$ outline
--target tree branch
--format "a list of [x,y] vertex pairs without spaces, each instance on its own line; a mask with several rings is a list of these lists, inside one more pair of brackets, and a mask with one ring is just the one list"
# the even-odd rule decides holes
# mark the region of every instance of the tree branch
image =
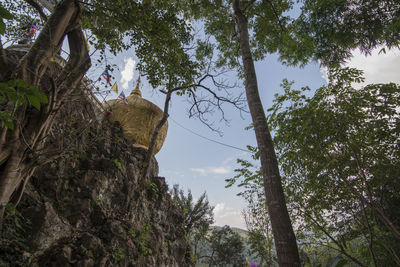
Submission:
[[279,27],[280,27],[282,32],[286,31],[286,30],[283,25],[281,21],[277,11],[274,6],[270,0],[263,0],[265,1],[270,5],[273,12],[278,22]]
[[257,0],[252,0],[248,2],[247,2],[245,6],[243,7],[242,12],[245,13],[249,7],[250,8],[256,1]]
[[[224,112],[221,106],[224,102],[231,104],[235,107],[242,111],[245,111],[243,106],[244,100],[241,95],[233,99],[228,98],[219,96],[212,90],[208,87],[202,84],[207,78],[211,78],[212,83],[218,88],[222,88],[229,87],[216,80],[214,75],[207,74],[199,79],[197,83],[178,87],[171,89],[167,91],[163,90],[159,90],[163,93],[167,95],[164,104],[164,109],[162,118],[157,125],[153,133],[152,137],[143,165],[144,166],[143,175],[144,178],[148,176],[149,167],[151,158],[153,155],[155,145],[159,132],[163,126],[166,122],[169,115],[169,106],[172,94],[173,93],[179,91],[183,91],[187,90],[194,101],[194,103],[189,111],[190,113],[190,116],[197,114],[200,121],[210,128],[211,130],[219,132],[215,129],[204,119],[203,114],[207,112],[211,112],[210,105],[216,106],[222,112],[223,120],[227,120],[225,118]],[[217,103],[213,103],[211,99],[197,99],[196,95],[193,88],[202,88],[207,92],[212,95],[213,99],[215,99]],[[206,107],[202,109],[201,105],[206,102]],[[196,108],[196,112],[190,112],[194,108]]]
[[54,56],[60,48],[63,40],[68,28],[73,20],[77,20],[77,15],[79,12],[79,7],[74,0],[65,0],[58,4],[54,12],[50,17],[31,48],[25,56],[20,61],[15,74],[24,80],[29,84],[33,86],[39,86],[42,77],[47,69],[50,62],[50,58]]
[[318,223],[318,221],[313,218],[309,213],[305,211],[301,211],[301,209],[297,209],[309,218],[325,235],[334,243],[339,247],[341,253],[354,262],[361,266],[366,266],[363,264],[358,260],[346,252],[342,245],[322,226]]
[[43,8],[34,0],[23,0],[27,3],[33,7],[39,14],[42,19],[42,20],[47,21],[47,17],[43,10]]

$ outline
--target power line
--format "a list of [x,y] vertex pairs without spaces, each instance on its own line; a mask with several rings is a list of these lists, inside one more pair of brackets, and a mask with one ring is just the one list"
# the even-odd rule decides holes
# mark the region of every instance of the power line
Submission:
[[214,140],[199,134],[188,128],[180,124],[176,121],[170,117],[168,118],[173,121],[176,124],[187,131],[191,133],[204,139],[221,145],[238,150],[243,151],[249,153],[251,153],[251,151],[247,150],[237,147],[227,144]]

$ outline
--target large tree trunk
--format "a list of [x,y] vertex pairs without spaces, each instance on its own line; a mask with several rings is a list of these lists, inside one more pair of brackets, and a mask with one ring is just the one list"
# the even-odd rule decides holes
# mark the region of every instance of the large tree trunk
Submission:
[[[38,86],[40,91],[45,93],[49,100],[48,104],[42,106],[39,112],[26,103],[18,108],[15,114],[15,129],[12,131],[6,128],[1,129],[0,146],[0,229],[2,222],[5,207],[11,200],[17,204],[24,190],[25,185],[44,155],[40,153],[47,135],[51,127],[57,112],[65,99],[78,85],[90,66],[90,61],[83,33],[79,23],[80,6],[78,0],[65,0],[56,6],[54,11],[35,42],[27,53],[18,63],[17,67],[8,64],[8,73],[0,75],[5,80],[20,78],[32,86]],[[53,62],[52,58],[56,56],[66,35],[69,39],[70,54],[69,60],[63,68]]]
[[239,33],[239,41],[244,69],[246,94],[249,107],[253,123],[260,155],[267,205],[273,233],[279,266],[300,266],[298,251],[296,240],[286,205],[276,156],[272,140],[263,107],[259,96],[257,80],[255,69],[249,42],[248,21],[239,6],[239,0],[235,0],[233,6]]

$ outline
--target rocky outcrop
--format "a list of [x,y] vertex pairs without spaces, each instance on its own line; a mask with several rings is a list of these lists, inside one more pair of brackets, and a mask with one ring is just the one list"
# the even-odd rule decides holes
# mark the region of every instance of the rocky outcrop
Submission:
[[[125,138],[119,125],[106,122],[100,124],[93,119],[94,113],[90,103],[78,92],[72,97],[70,103],[66,103],[61,111],[46,143],[45,153],[49,153],[49,162],[37,168],[27,187],[18,209],[23,218],[30,221],[25,228],[22,241],[24,246],[11,250],[15,255],[11,257],[6,251],[0,252],[1,261],[5,264],[10,263],[11,259],[15,262],[35,262],[40,266],[192,266],[190,247],[186,240],[182,225],[183,217],[171,200],[164,178],[158,177],[158,167],[154,157],[150,163],[151,176],[143,179],[141,170],[146,151],[141,148],[136,148]],[[14,223],[6,223],[3,227],[14,227],[15,220],[10,220]]]

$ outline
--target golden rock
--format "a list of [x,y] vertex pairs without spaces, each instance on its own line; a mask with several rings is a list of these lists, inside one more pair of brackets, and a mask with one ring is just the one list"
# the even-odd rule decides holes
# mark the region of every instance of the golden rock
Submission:
[[[125,136],[130,140],[134,142],[134,146],[144,147],[144,148],[148,149],[154,130],[161,119],[163,115],[163,111],[157,106],[151,102],[142,98],[139,88],[140,80],[140,76],[136,86],[136,87],[127,98],[128,103],[126,104],[123,100],[117,99],[111,100],[106,102],[105,107],[106,109],[111,111],[107,119],[112,122],[117,121],[121,124]],[[167,134],[168,126],[168,122],[166,122],[161,129],[157,138],[154,150],[154,154],[158,153],[164,142]]]

